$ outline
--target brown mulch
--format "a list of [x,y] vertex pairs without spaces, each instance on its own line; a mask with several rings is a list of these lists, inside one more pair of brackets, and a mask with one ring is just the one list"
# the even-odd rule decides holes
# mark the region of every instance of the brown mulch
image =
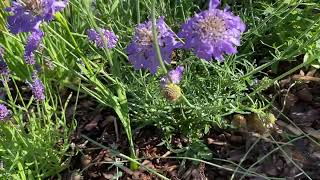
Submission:
[[[212,152],[214,159],[207,161],[212,164],[198,163],[169,158],[179,156],[168,149],[162,141],[162,134],[156,127],[150,126],[139,128],[133,134],[136,151],[141,163],[145,166],[153,169],[170,179],[197,179],[202,180],[240,178],[244,175],[244,179],[263,179],[267,177],[276,177],[292,179],[308,179],[301,169],[312,179],[320,179],[320,146],[316,143],[320,143],[320,87],[319,76],[316,71],[305,73],[301,72],[279,82],[279,86],[267,93],[276,94],[273,102],[279,111],[273,111],[277,119],[275,126],[262,135],[246,129],[230,129],[224,130],[214,129],[202,139]],[[101,107],[89,98],[85,96],[79,99],[76,117],[78,124],[76,132],[72,137],[72,156],[69,168],[60,174],[63,179],[92,179],[103,180],[111,179],[142,180],[161,179],[141,166],[136,172],[129,169],[129,162],[124,159],[117,157],[111,152],[91,143],[80,135],[83,134],[106,146],[124,154],[129,154],[128,142],[120,123],[112,110]],[[172,139],[173,146],[181,146],[186,140],[182,137],[177,136]],[[70,107],[70,112],[74,107]]]

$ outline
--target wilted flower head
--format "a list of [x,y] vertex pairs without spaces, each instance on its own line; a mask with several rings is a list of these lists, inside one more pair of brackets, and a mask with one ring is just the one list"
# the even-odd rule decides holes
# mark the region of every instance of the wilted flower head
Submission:
[[[138,25],[135,29],[135,34],[131,43],[128,45],[127,50],[129,61],[133,65],[135,69],[148,69],[153,74],[155,74],[160,64],[159,63],[153,43],[152,26],[152,21],[150,20],[145,22]],[[158,35],[158,43],[164,63],[169,64],[171,61],[171,55],[174,49],[180,47],[182,44],[176,41],[174,32],[168,27],[164,21],[164,17],[160,17],[156,23],[156,27]]]
[[160,85],[163,91],[164,95],[167,99],[171,101],[175,101],[181,97],[182,93],[181,92],[181,88],[176,84],[179,84],[182,78],[183,73],[184,69],[183,66],[179,66],[174,69],[170,71],[169,71],[168,75],[160,79]]
[[38,47],[44,34],[42,31],[33,31],[31,35],[28,38],[27,43],[25,47],[25,51],[24,55],[26,63],[31,65],[35,64],[34,52]]
[[8,117],[10,113],[6,106],[2,104],[0,104],[0,120],[4,120]]
[[190,19],[186,23],[182,25],[182,29],[179,33],[178,36],[185,39],[185,48],[193,50],[198,57],[209,61],[213,58],[219,61],[223,61],[223,54],[235,54],[237,51],[236,46],[240,46],[240,39],[242,34],[245,30],[245,25],[242,21],[239,16],[236,16],[231,12],[226,9],[224,10],[216,9],[220,2],[219,0],[211,0],[209,5],[209,9],[201,12]]
[[45,0],[18,0],[12,2],[12,6],[6,9],[12,15],[8,17],[8,27],[13,34],[17,34],[21,32],[25,32],[38,31],[40,24],[44,21],[49,21],[53,19],[55,13],[63,9],[67,5],[67,1]]
[[[98,32],[93,29],[89,29],[87,32],[89,40],[96,44],[98,47],[103,48],[105,47],[105,42],[107,46],[107,48],[111,49],[115,47],[116,47],[116,42],[117,44],[118,39],[114,32],[110,31],[106,29],[100,29],[101,33],[104,36],[102,37],[101,37],[99,32]],[[104,41],[103,39],[104,37]]]
[[181,89],[178,85],[171,83],[169,84],[167,84],[163,89],[163,93],[166,99],[173,102],[177,101],[182,95]]
[[37,77],[37,73],[34,73],[33,76],[33,83],[32,81],[31,87],[32,93],[36,100],[39,101],[43,101],[45,98],[45,93],[44,95],[45,91],[44,86],[40,79]]

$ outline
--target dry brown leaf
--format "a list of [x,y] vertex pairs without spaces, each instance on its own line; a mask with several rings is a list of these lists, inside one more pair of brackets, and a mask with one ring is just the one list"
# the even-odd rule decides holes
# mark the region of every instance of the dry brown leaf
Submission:
[[314,77],[317,70],[316,68],[312,68],[307,72],[306,76],[310,76]]
[[316,77],[309,76],[295,75],[291,78],[294,80],[299,81],[306,81],[307,84],[310,80],[311,81],[320,82],[320,78]]
[[275,122],[277,123],[277,124],[282,127],[287,129],[291,132],[296,135],[301,135],[304,133],[299,129],[298,129],[295,127],[280,120],[279,120]]
[[319,140],[320,140],[320,131],[318,130],[316,130],[310,127],[304,127],[303,129],[306,133]]

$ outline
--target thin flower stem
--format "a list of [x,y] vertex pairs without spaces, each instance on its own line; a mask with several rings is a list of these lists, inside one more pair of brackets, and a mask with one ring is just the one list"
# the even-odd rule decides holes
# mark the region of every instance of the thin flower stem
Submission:
[[191,107],[191,108],[195,108],[195,106],[190,103],[186,97],[182,94],[181,96],[187,105]]
[[167,70],[164,63],[162,58],[161,55],[160,48],[158,44],[158,39],[156,25],[156,20],[155,15],[156,7],[155,9],[156,3],[156,1],[154,0],[152,0],[152,15],[151,13],[152,21],[152,25],[153,41],[154,47],[156,51],[157,55],[157,58],[159,62],[160,66],[160,67],[165,73],[166,74],[167,74]]
[[136,6],[137,20],[137,24],[140,24],[140,0],[136,0]]
[[[115,59],[113,59],[110,51],[107,47],[108,42],[107,41],[104,37],[104,36],[101,30],[96,23],[93,17],[94,17],[89,7],[85,7],[88,15],[90,23],[91,22],[95,29],[99,34],[104,44],[104,52],[106,56],[108,59],[109,64],[111,68],[111,74],[117,77],[114,81],[116,85],[117,102],[116,103],[113,107],[121,122],[125,129],[127,137],[129,142],[130,152],[130,157],[134,159],[138,159],[137,158],[135,151],[134,144],[132,136],[132,132],[131,128],[129,115],[128,110],[128,104],[126,95],[126,91],[119,80],[121,75],[120,72],[120,66],[112,61]],[[130,167],[132,170],[136,170],[140,167],[139,166],[135,161],[131,161],[130,163]],[[104,72],[103,74],[108,75],[106,74],[109,74]]]
[[[152,21],[152,25],[153,41],[154,47],[156,51],[158,60],[160,65],[160,68],[167,74],[168,72],[163,61],[158,43],[157,35],[156,22],[155,14],[156,8],[156,1],[154,0],[152,0],[152,15],[151,13]],[[192,108],[195,108],[195,106],[191,104],[183,94],[182,93],[182,98],[185,102],[186,104]]]

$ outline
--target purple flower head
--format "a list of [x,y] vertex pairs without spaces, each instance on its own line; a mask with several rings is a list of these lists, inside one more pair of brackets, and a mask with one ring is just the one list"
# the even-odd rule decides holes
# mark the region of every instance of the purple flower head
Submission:
[[9,75],[9,70],[6,62],[0,58],[1,59],[0,62],[0,74],[3,75]]
[[45,93],[44,95],[45,91],[44,86],[40,79],[37,77],[37,73],[34,73],[33,76],[33,83],[31,84],[31,88],[33,95],[37,101],[43,101],[45,98]]
[[183,73],[184,71],[184,67],[182,66],[177,66],[176,68],[168,72],[167,76],[161,78],[160,81],[160,85],[162,88],[166,86],[166,85],[171,83],[175,84],[179,84],[182,78]]
[[217,0],[211,0],[209,6],[209,10],[203,11],[191,18],[184,24],[182,25],[182,29],[179,33],[178,36],[185,39],[185,49],[192,49],[197,56],[204,59],[208,61],[214,58],[219,61],[223,61],[223,54],[235,54],[237,51],[236,47],[240,45],[240,39],[242,34],[245,30],[245,25],[242,21],[239,16],[236,16],[231,12],[225,9],[226,10],[215,9],[221,2]]
[[44,21],[49,21],[53,19],[55,13],[63,9],[67,5],[67,1],[45,0],[20,0],[12,2],[12,6],[6,9],[12,15],[8,17],[8,27],[11,33],[16,34],[21,32],[25,32],[38,31],[40,24]]
[[97,45],[98,47],[103,48],[105,47],[105,41],[107,45],[107,48],[111,49],[116,47],[116,46],[118,39],[114,32],[110,31],[106,29],[100,29],[102,36],[103,34],[104,41],[100,35],[101,34],[93,29],[89,29],[87,32],[89,40]]
[[35,57],[33,53],[32,52],[29,56],[25,56],[24,58],[26,63],[32,65],[34,65],[36,62]]
[[[157,58],[155,49],[153,45],[152,25],[152,21],[150,20],[145,22],[138,25],[135,29],[135,34],[131,43],[127,46],[127,51],[129,62],[133,65],[135,69],[148,69],[153,74],[155,74],[160,64]],[[181,46],[181,43],[176,41],[174,32],[167,26],[164,20],[164,17],[160,17],[157,21],[156,24],[158,35],[158,45],[159,45],[163,61],[168,65],[171,61],[171,55],[173,50]]]
[[31,65],[35,64],[34,52],[38,47],[44,35],[45,34],[41,31],[33,31],[31,35],[28,38],[27,43],[25,47],[25,51],[24,55],[26,63]]
[[5,120],[10,114],[10,113],[6,106],[2,104],[0,104],[0,120]]

